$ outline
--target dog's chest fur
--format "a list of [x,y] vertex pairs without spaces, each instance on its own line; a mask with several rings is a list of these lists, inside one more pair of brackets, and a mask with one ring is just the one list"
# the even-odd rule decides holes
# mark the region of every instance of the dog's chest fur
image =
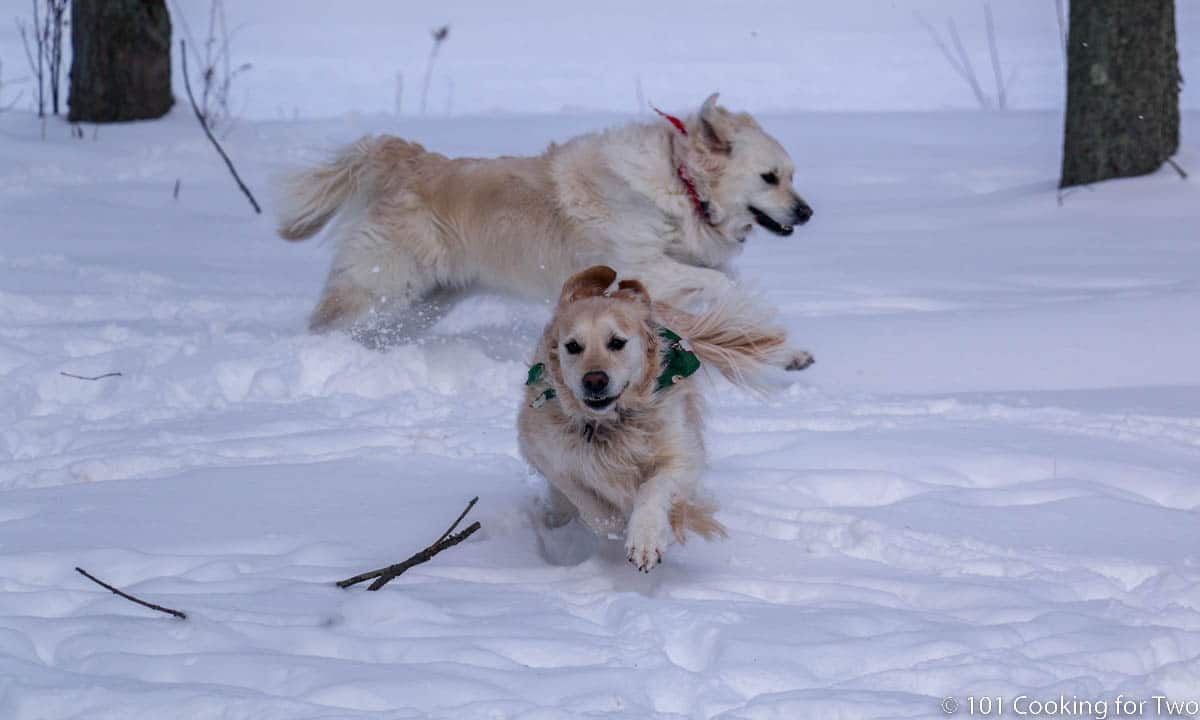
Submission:
[[666,390],[645,407],[625,414],[619,422],[593,422],[568,416],[557,402],[551,401],[541,408],[524,407],[521,414],[522,434],[528,433],[527,455],[552,482],[557,474],[570,475],[623,513],[629,513],[639,486],[664,466],[679,464],[679,455],[694,453],[701,459],[704,453],[699,422],[699,398],[692,387],[684,385]]

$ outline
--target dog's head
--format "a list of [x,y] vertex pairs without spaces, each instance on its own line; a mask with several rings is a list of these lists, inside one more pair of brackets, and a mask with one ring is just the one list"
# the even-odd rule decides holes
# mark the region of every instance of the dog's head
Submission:
[[543,340],[551,375],[559,389],[560,400],[570,415],[601,419],[616,419],[622,410],[641,403],[651,393],[658,370],[658,345],[652,322],[650,298],[642,284],[635,280],[624,280],[610,291],[618,273],[608,266],[594,266],[571,276],[564,285],[554,317],[548,326]]
[[704,177],[715,209],[714,219],[727,235],[743,240],[755,223],[778,236],[791,235],[795,226],[806,224],[814,212],[793,187],[794,165],[786,150],[747,114],[734,114],[716,104],[718,94],[712,94],[704,103],[699,112],[688,124],[689,160]]

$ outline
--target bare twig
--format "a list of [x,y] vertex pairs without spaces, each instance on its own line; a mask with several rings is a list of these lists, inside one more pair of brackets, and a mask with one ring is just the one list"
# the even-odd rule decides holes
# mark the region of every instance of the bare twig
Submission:
[[82,376],[64,371],[60,371],[60,375],[71,378],[83,380],[94,381],[110,377],[118,377],[122,376],[122,372],[111,372],[95,376]]
[[477,521],[460,533],[450,536],[441,542],[422,551],[402,563],[389,567],[368,587],[368,591],[376,591],[382,588],[389,582],[410,568],[428,561],[437,554],[465,540],[475,532],[481,528],[481,524]]
[[43,67],[44,53],[41,30],[41,25],[38,7],[38,0],[31,0],[33,15],[33,27],[32,34],[34,41],[34,49],[31,50],[28,37],[28,27],[22,19],[18,18],[16,22],[17,28],[23,43],[24,51],[31,70],[37,80],[37,107],[39,117],[44,117],[45,112],[44,91],[44,71]]
[[[970,56],[966,50],[954,19],[949,17],[946,22],[946,39],[920,12],[915,12],[914,17],[923,28],[954,72],[969,86],[981,109],[990,109],[993,105],[993,101],[984,91]],[[995,104],[1000,110],[1007,107],[1009,90],[1016,75],[1015,67],[1005,79],[999,53],[994,20],[990,3],[985,3],[984,7],[988,47],[996,86],[996,95]]]
[[1171,167],[1175,169],[1182,179],[1186,180],[1188,177],[1188,173],[1172,158],[1167,158],[1166,161]]
[[59,105],[63,51],[63,30],[66,22],[65,17],[69,0],[46,0],[46,15],[44,19],[43,40],[43,49],[46,54],[46,59],[53,115],[59,115]]
[[948,32],[958,54],[961,66],[965,69],[964,77],[970,85],[981,107],[986,108],[990,107],[990,103],[983,91],[969,55],[966,51],[959,34],[954,20],[950,17],[947,21]]
[[187,67],[187,60],[186,41],[181,41],[181,59],[183,76],[186,90],[193,111],[205,134],[224,161],[238,186],[248,199],[256,214],[261,214],[261,208],[252,193],[239,176],[232,162],[212,133],[204,117],[196,103],[191,87]]
[[995,26],[990,3],[985,3],[984,8],[987,37],[991,62],[996,85],[998,108],[1002,110],[1007,108],[1006,85],[1002,73],[996,38]]
[[458,534],[453,534],[453,532],[474,506],[479,498],[475,496],[453,523],[434,543],[400,563],[360,574],[335,583],[343,589],[368,580],[376,579],[367,589],[371,591],[378,590],[411,567],[427,562],[440,552],[460,543],[481,528],[481,523],[475,522]]
[[142,606],[186,620],[188,616],[184,612],[147,602],[120,590],[98,579],[80,567],[76,567],[75,570],[82,575],[95,583],[117,595]]
[[431,35],[433,43],[429,57],[423,82],[420,107],[421,111],[421,116],[425,114],[427,106],[427,98],[434,64],[441,45],[447,39],[450,28],[449,24],[431,31]]
[[447,539],[479,500],[478,495],[470,500],[465,508],[462,512],[449,528],[435,541],[434,545],[436,545]]
[[[186,15],[174,0],[170,0],[172,18],[177,16],[182,34],[192,48],[192,59],[198,67],[197,77],[199,88],[197,104],[211,131],[224,138],[232,123],[234,112],[231,99],[234,80],[242,73],[251,69],[251,64],[244,63],[234,67],[232,63],[231,41],[238,28],[231,32],[227,23],[223,0],[209,0],[209,7],[206,37],[200,43],[193,35]],[[199,52],[196,48],[203,48],[203,53]]]

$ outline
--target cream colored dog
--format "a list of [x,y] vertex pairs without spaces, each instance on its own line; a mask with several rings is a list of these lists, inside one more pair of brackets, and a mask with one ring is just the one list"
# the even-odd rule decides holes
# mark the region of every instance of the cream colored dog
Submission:
[[[813,214],[792,187],[793,164],[786,151],[748,115],[732,113],[717,105],[715,93],[685,122],[664,114],[665,120],[581,136],[535,157],[448,158],[396,137],[367,137],[340,151],[330,163],[289,178],[278,234],[291,241],[312,237],[338,214],[336,255],[321,298],[311,316],[310,327],[317,331],[359,323],[396,322],[417,325],[435,322],[447,292],[478,285],[535,298],[552,298],[569,274],[600,261],[640,279],[658,297],[676,299],[697,291],[712,300],[732,284],[722,269],[756,223],[776,234],[788,235]],[[799,352],[785,361],[798,369],[812,360]]]
[[672,538],[682,543],[688,530],[707,538],[725,535],[725,528],[712,516],[716,507],[696,497],[697,484],[705,463],[700,389],[690,375],[706,362],[734,382],[745,382],[766,366],[778,364],[788,353],[784,332],[752,321],[735,304],[720,302],[701,314],[691,314],[652,299],[638,280],[624,280],[614,287],[617,272],[608,266],[595,266],[573,276],[565,283],[555,312],[537,348],[527,382],[526,401],[519,415],[519,445],[524,456],[550,483],[551,506],[546,518],[548,527],[560,526],[576,516],[599,535],[624,532],[628,559],[644,572],[661,562]]

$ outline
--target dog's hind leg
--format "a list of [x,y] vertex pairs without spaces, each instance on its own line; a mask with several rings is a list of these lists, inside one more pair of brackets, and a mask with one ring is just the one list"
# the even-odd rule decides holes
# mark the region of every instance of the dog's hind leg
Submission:
[[368,330],[393,325],[397,319],[405,318],[415,304],[430,295],[437,285],[433,271],[401,243],[394,242],[388,235],[369,221],[352,226],[342,237],[321,297],[310,318],[309,328],[316,333],[335,329]]

